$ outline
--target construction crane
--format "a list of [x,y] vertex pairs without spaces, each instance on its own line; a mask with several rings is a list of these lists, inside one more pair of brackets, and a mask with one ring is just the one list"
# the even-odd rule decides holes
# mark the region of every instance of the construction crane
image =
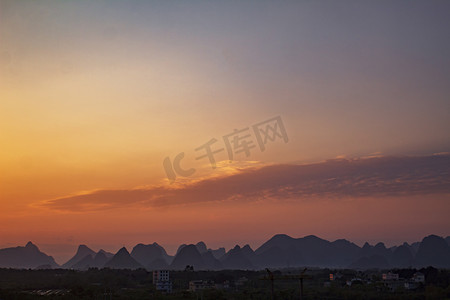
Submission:
[[260,279],[263,280],[269,280],[271,285],[271,300],[275,300],[274,287],[274,281],[277,280],[299,280],[300,286],[300,300],[303,300],[303,295],[304,297],[303,290],[303,280],[306,279],[311,278],[311,276],[305,274],[305,273],[307,269],[306,267],[300,274],[294,275],[286,275],[274,276],[274,275],[267,267],[266,270],[268,274],[268,275]]

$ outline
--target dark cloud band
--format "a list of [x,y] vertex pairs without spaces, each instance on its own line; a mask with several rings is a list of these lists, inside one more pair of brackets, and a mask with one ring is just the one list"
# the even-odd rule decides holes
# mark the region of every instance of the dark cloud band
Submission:
[[245,169],[236,174],[202,180],[180,188],[158,187],[147,189],[115,190],[100,190],[88,194],[64,197],[43,202],[43,206],[53,209],[71,211],[82,211],[110,209],[129,206],[143,206],[152,207],[178,205],[205,202],[213,202],[237,199],[248,201],[264,198],[282,199],[301,199],[307,197],[373,197],[415,195],[442,194],[450,193],[450,154],[413,157],[380,157],[346,160],[331,160],[319,163],[304,165],[287,164]]

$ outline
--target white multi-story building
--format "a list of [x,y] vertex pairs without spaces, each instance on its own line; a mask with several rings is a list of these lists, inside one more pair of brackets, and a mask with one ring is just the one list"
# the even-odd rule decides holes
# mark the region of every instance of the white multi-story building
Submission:
[[170,280],[170,275],[168,270],[156,270],[154,271],[153,272],[153,283],[158,291],[163,291],[169,293],[173,292],[172,291],[172,283]]
[[157,270],[153,271],[153,281],[154,283],[160,281],[170,281],[170,275],[168,270]]

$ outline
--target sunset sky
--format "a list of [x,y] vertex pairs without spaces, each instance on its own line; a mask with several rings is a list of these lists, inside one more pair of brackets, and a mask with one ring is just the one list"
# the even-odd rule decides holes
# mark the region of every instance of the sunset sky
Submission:
[[[297,237],[313,234],[331,240],[345,238],[357,243],[384,241],[388,245],[417,241],[429,234],[450,235],[450,31],[450,1],[62,1],[0,1],[0,248],[23,245],[30,240],[62,263],[73,254],[78,243],[115,252],[122,246],[158,242],[172,254],[179,244],[203,241],[211,248],[248,244],[255,248],[275,234],[282,233]],[[286,140],[278,135],[266,141],[264,152],[259,146],[252,126],[276,117],[284,126]],[[228,156],[224,137],[245,128],[254,147],[247,152],[234,152],[232,162]],[[171,185],[162,162],[167,158],[171,162],[183,151],[182,169],[196,169],[192,176],[179,176]],[[214,155],[217,167],[213,170],[207,158],[196,159],[206,152],[195,150],[213,139],[212,150],[224,149]]]

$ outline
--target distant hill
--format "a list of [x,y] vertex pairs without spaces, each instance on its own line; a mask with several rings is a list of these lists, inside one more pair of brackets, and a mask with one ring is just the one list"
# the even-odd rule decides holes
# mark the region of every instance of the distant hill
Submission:
[[226,251],[224,247],[220,247],[222,248],[214,249],[208,249],[209,252],[210,250],[212,254],[216,259],[220,259],[225,255]]
[[360,270],[369,269],[378,269],[389,268],[389,264],[386,258],[380,255],[376,255],[364,256],[360,258],[359,258],[349,266],[349,268],[354,269]]
[[85,245],[79,245],[77,251],[74,256],[61,266],[61,268],[73,269],[80,270],[86,270],[90,268],[102,268],[108,260],[115,255],[102,249],[97,253]]
[[88,255],[70,267],[71,269],[82,270],[86,270],[94,266],[94,258],[91,256],[93,255]]
[[424,238],[421,243],[417,252],[415,259],[415,265],[419,267],[433,266],[437,266],[445,268],[450,268],[450,247],[444,238],[435,235],[431,235]]
[[60,267],[69,269],[71,268],[82,260],[86,258],[87,256],[91,256],[92,258],[96,255],[95,251],[94,251],[85,245],[79,245],[79,246],[75,255]]
[[283,234],[279,234],[274,236],[255,251],[256,255],[255,264],[258,269],[266,267],[277,267],[275,268],[298,266],[327,267],[349,267],[358,269],[400,267],[418,267],[431,266],[445,268],[450,267],[450,247],[444,238],[433,235],[426,237],[420,242],[414,243],[410,245],[406,243],[398,247],[393,247],[388,250],[382,242],[378,243],[374,246],[367,243],[360,247],[346,240],[339,240],[332,242],[327,241],[314,236],[308,236],[296,239]]
[[346,240],[338,240],[334,242],[330,242],[312,235],[296,239],[283,234],[279,234],[274,236],[255,251],[257,258],[256,264],[259,267],[269,266],[274,267],[288,267],[305,266],[328,267],[346,267],[354,260],[360,250],[358,246]]
[[393,266],[401,268],[405,268],[413,266],[414,262],[414,257],[410,246],[406,243],[404,243],[404,244],[400,246],[395,248],[392,253],[390,265]]
[[[223,269],[221,262],[215,258],[211,250],[207,250],[206,246],[202,242],[199,248],[199,244],[193,245],[183,245],[179,248],[178,252],[174,258],[172,264],[170,265],[170,269],[178,270],[182,270],[186,268],[186,266],[193,266],[195,270],[218,270]],[[202,253],[199,251],[204,251]]]
[[108,258],[108,259],[113,257],[114,255],[115,254],[106,251],[102,249],[100,249],[98,253],[97,251],[97,254],[102,253]]
[[133,258],[132,258],[130,254],[125,247],[123,247],[109,260],[105,263],[104,267],[110,268],[113,269],[132,269],[145,268],[140,264]]
[[131,257],[132,257],[138,262],[142,265],[151,269],[157,266],[161,265],[161,260],[165,262],[166,265],[169,265],[172,261],[173,257],[169,256],[166,252],[164,248],[156,243],[147,245],[141,244],[136,245],[133,249],[131,253]]
[[107,252],[101,250],[97,253],[96,253],[94,257],[90,254],[86,256],[78,262],[71,267],[72,269],[81,270],[86,270],[90,268],[103,268],[106,263],[113,255],[111,256],[107,255]]
[[207,251],[203,253],[201,253],[201,254],[204,265],[205,270],[220,270],[224,269],[222,263],[217,259],[216,259],[212,253],[212,251]]
[[154,260],[146,266],[145,266],[147,270],[151,270],[149,271],[156,270],[164,270],[169,269],[169,265],[166,260],[165,260],[161,258]]
[[199,242],[195,245],[200,253],[201,254],[205,253],[207,252],[207,248],[205,243],[201,241]]
[[241,247],[237,245],[221,258],[221,260],[224,269],[244,269],[249,270],[256,269],[251,259],[255,257],[253,250],[247,245],[245,246],[245,250],[240,248]]
[[195,245],[183,245],[178,251],[171,265],[171,269],[180,270],[184,270],[187,265],[191,265],[197,270],[203,269],[206,267],[201,255],[199,251]]
[[[207,252],[207,248],[205,243],[201,241],[196,244],[195,245],[195,246],[200,254]],[[181,244],[178,248],[176,253],[177,255],[180,251],[182,249],[188,245],[186,244]]]
[[94,256],[92,267],[102,268],[110,258],[114,257],[113,256],[109,256],[108,253],[102,250],[101,250]]
[[45,268],[55,268],[59,266],[52,257],[47,255],[39,250],[38,247],[31,242],[28,242],[25,247],[19,246],[17,247],[0,249],[0,268]]
[[[182,243],[174,257],[168,255],[164,248],[157,243],[149,244],[137,244],[130,253],[124,247],[114,254],[101,250],[97,253],[85,245],[80,245],[72,258],[60,267],[83,270],[94,267],[99,268],[107,267],[132,269],[143,268],[150,270],[164,269],[183,270],[188,266],[193,266],[195,270],[239,269],[246,270],[270,268],[309,267],[350,268],[358,269],[379,268],[401,268],[414,267],[418,268],[430,266],[441,268],[450,268],[450,254],[449,237],[444,238],[436,235],[427,236],[422,241],[410,244],[406,243],[388,248],[381,242],[374,245],[367,243],[360,247],[349,241],[342,239],[331,242],[312,235],[299,238],[294,238],[284,234],[277,234],[254,251],[248,244],[241,248],[238,244],[228,252],[223,248],[212,250],[203,242],[187,245]],[[36,246],[30,242],[24,247],[20,247],[0,249],[0,267],[23,268],[54,268],[59,267],[52,257],[40,252]]]

